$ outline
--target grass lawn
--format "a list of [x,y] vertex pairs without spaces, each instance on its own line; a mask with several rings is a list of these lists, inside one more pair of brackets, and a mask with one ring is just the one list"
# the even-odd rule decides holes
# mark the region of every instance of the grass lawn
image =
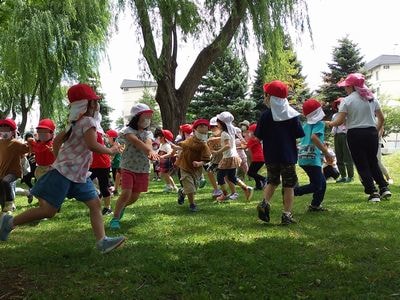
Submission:
[[[76,201],[66,201],[60,213],[51,220],[43,221],[36,225],[21,226],[11,233],[8,242],[0,242],[0,299],[58,299],[62,298],[119,299],[297,299],[391,299],[400,297],[400,215],[399,211],[400,153],[383,157],[395,183],[391,188],[393,195],[392,200],[374,204],[367,202],[360,181],[344,184],[329,182],[324,204],[331,211],[319,213],[310,213],[306,211],[311,195],[295,198],[294,216],[299,223],[285,227],[279,225],[282,208],[280,190],[274,195],[270,225],[258,221],[255,207],[261,198],[261,192],[256,192],[252,202],[245,202],[242,194],[237,201],[227,204],[214,204],[210,198],[210,184],[198,192],[197,201],[200,209],[199,213],[189,213],[187,204],[178,207],[175,194],[165,194],[161,183],[151,183],[150,191],[141,198],[137,204],[128,208],[122,221],[120,233],[128,237],[124,246],[106,255],[99,254],[95,248],[86,206]],[[18,196],[17,200],[18,212],[28,208],[26,197]],[[299,171],[300,183],[308,181],[303,173]],[[118,234],[107,229],[108,235],[112,236]],[[104,217],[107,225],[111,217]]]

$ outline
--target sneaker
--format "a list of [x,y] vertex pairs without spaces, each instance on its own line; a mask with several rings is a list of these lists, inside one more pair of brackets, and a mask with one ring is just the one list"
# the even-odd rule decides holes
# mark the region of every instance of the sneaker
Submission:
[[10,225],[10,221],[13,217],[11,215],[7,214],[3,214],[0,218],[0,240],[5,241],[7,240],[9,234],[12,230],[11,226]]
[[308,210],[310,212],[320,212],[327,211],[329,210],[321,206],[317,206],[309,205]]
[[28,205],[29,204],[31,204],[33,200],[33,195],[31,194],[31,190],[30,188],[27,196]]
[[183,189],[184,188],[180,188],[178,191],[178,197],[177,201],[179,205],[183,205],[185,200],[185,195]]
[[202,178],[201,178],[199,182],[199,187],[200,189],[205,187],[206,183],[207,183],[206,179]]
[[348,177],[345,179],[345,183],[349,183],[353,181],[354,180],[353,177]]
[[219,202],[223,202],[227,200],[228,199],[230,199],[227,197],[229,196],[224,193],[223,193],[215,199],[217,200],[215,201]]
[[392,185],[394,182],[392,178],[390,178],[387,180],[388,184]]
[[119,236],[121,237],[105,237],[101,240],[96,243],[96,246],[99,251],[103,254],[105,254],[117,248],[122,245],[125,240],[125,237],[123,236]]
[[380,197],[383,199],[389,199],[392,195],[392,194],[389,189],[388,187],[384,187],[380,189]]
[[229,200],[237,200],[239,196],[240,195],[236,192],[231,194],[227,197]]
[[286,225],[293,224],[297,223],[293,217],[294,216],[290,213],[288,214],[286,213],[282,213],[281,222],[282,225]]
[[163,192],[170,192],[173,188],[170,186],[165,186],[163,190]]
[[341,179],[336,180],[336,183],[345,183],[346,182],[346,178],[344,177],[339,178]]
[[375,192],[373,194],[372,192],[368,198],[368,201],[371,202],[380,202],[381,198],[380,200],[380,196],[379,193]]
[[254,189],[252,187],[248,186],[247,185],[247,189],[244,192],[246,199],[246,201],[250,201],[252,198],[254,194]]
[[270,204],[265,202],[263,199],[257,206],[258,216],[259,219],[265,222],[269,222],[270,220]]
[[198,208],[196,204],[190,204],[189,209],[191,212],[197,212],[198,210]]
[[223,190],[217,189],[212,192],[212,197],[215,198],[216,198],[224,193],[221,191]]
[[117,218],[113,217],[110,222],[109,225],[110,229],[115,230],[119,230],[120,228],[120,220]]
[[16,207],[14,201],[6,201],[3,209],[3,212],[12,212],[16,210]]
[[102,215],[109,215],[113,212],[111,208],[104,207],[102,211]]

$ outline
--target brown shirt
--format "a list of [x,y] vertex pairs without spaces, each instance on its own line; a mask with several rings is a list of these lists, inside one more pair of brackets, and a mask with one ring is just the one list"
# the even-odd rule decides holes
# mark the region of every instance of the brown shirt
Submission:
[[17,177],[21,177],[22,175],[21,159],[24,154],[29,152],[29,146],[20,142],[15,139],[0,139],[0,179],[7,175],[12,174],[16,175]]
[[211,153],[207,143],[202,141],[195,136],[192,136],[186,140],[179,143],[178,145],[182,147],[182,150],[177,160],[176,165],[183,170],[190,173],[195,171],[197,168],[197,170],[202,167],[193,167],[193,161],[210,161]]

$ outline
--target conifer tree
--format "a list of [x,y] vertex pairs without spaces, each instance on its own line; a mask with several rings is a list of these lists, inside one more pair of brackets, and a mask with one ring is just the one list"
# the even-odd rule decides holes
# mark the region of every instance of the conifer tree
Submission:
[[[332,53],[333,57],[333,62],[328,64],[330,72],[322,72],[323,83],[318,91],[321,98],[329,105],[326,107],[331,107],[331,103],[338,98],[345,96],[343,88],[337,87],[337,83],[343,78],[345,78],[348,74],[356,72],[361,72],[365,62],[364,62],[357,44],[352,42],[347,36],[338,40],[338,47],[334,48]],[[332,113],[328,108],[325,112]]]
[[188,111],[192,118],[205,118],[209,119],[222,111],[230,111],[238,121],[249,118],[254,119],[253,115],[254,103],[246,99],[247,85],[247,68],[243,62],[229,49],[210,66],[208,73],[202,79],[196,94],[194,98],[189,106]]

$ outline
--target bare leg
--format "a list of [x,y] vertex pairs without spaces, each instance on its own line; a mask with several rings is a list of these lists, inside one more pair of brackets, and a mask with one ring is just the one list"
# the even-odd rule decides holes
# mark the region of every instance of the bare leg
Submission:
[[191,193],[187,194],[188,199],[190,204],[194,204],[194,193]]
[[88,207],[90,212],[90,218],[92,229],[96,238],[97,242],[101,240],[105,237],[105,233],[103,220],[101,212],[101,204],[100,199],[96,198],[91,200],[85,202],[85,203]]
[[293,207],[294,197],[294,188],[288,187],[284,187],[284,194],[283,201],[284,211],[287,212],[291,212]]
[[131,197],[132,193],[130,189],[122,189],[122,191],[116,203],[114,211],[114,218],[119,218],[122,210],[127,204]]
[[277,187],[277,186],[271,184],[267,184],[265,188],[264,189],[264,200],[267,202],[271,202],[273,195]]
[[132,195],[131,196],[129,200],[126,204],[126,206],[128,206],[134,203],[139,199],[141,192],[134,192],[130,194]]
[[18,215],[13,218],[13,226],[15,226],[28,223],[33,221],[40,220],[46,218],[51,218],[57,213],[58,209],[54,207],[44,200],[43,199],[39,199],[39,207],[32,208]]
[[103,199],[102,199],[104,203],[104,207],[109,208],[111,207],[111,196],[107,196],[109,197],[103,197]]
[[215,177],[214,172],[207,172],[208,177],[211,184],[214,190],[217,190],[218,188],[217,182]]

